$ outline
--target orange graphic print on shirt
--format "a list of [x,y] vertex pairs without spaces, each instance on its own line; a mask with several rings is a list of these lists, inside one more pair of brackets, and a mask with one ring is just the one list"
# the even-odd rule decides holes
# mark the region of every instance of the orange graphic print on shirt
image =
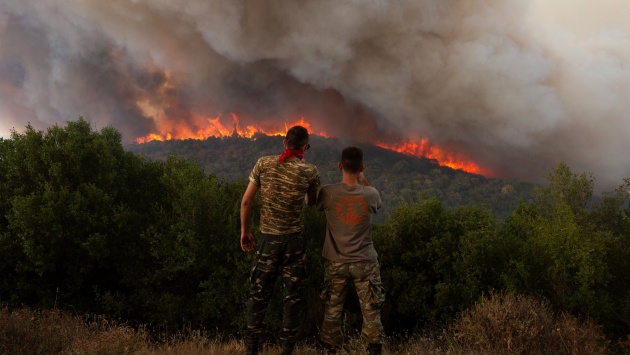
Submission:
[[359,224],[369,217],[368,210],[368,206],[364,199],[358,196],[345,196],[338,201],[335,206],[335,214],[338,219],[345,224],[350,225],[357,225]]

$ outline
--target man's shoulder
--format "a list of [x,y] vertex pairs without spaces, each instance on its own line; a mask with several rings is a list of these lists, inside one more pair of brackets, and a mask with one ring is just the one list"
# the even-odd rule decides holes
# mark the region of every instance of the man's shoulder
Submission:
[[373,196],[376,198],[380,198],[380,194],[378,190],[375,187],[371,186],[365,186],[364,189],[364,193],[368,195]]
[[377,193],[378,195],[378,191],[375,187],[371,186],[364,186],[364,190],[372,193]]
[[301,164],[306,168],[310,170],[317,171],[317,167],[312,163],[307,162],[303,161],[301,161],[300,164]]
[[266,156],[263,156],[258,159],[259,162],[277,162],[279,161],[279,157],[274,155],[270,155]]
[[278,163],[279,161],[279,157],[277,156],[273,156],[269,155],[271,156],[263,156],[259,158],[256,164],[257,166],[262,167],[268,166],[272,166]]
[[323,184],[321,187],[322,190],[327,190],[334,189],[340,186],[342,184],[338,183],[333,183],[335,184]]
[[319,184],[319,172],[317,168],[314,164],[303,161],[300,161],[297,166],[303,176],[307,176],[312,180],[314,179],[318,181],[318,186]]

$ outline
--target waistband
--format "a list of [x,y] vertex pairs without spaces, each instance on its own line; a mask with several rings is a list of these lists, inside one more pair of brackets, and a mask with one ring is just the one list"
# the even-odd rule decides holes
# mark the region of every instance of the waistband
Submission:
[[296,233],[277,235],[261,233],[261,236],[265,241],[270,242],[280,242],[288,240],[286,239],[290,239],[297,238],[303,236],[303,232],[296,232]]

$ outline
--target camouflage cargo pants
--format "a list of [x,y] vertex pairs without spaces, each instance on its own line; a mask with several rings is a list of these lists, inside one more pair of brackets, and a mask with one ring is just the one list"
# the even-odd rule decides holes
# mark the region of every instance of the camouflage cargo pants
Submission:
[[262,234],[262,241],[256,254],[250,277],[250,293],[247,305],[247,319],[246,342],[257,342],[264,328],[264,322],[265,316],[277,278],[281,274],[284,291],[283,308],[283,327],[280,336],[285,346],[292,347],[295,343],[301,319],[302,303],[302,295],[306,282],[306,238],[300,234],[282,235],[270,235]]
[[321,295],[325,308],[324,318],[320,336],[322,341],[336,347],[342,346],[344,338],[342,328],[342,312],[349,284],[353,282],[359,299],[363,317],[362,338],[368,343],[381,344],[383,340],[383,330],[380,313],[381,307],[385,299],[385,293],[381,283],[379,262],[365,262],[343,263],[326,260],[324,282]]

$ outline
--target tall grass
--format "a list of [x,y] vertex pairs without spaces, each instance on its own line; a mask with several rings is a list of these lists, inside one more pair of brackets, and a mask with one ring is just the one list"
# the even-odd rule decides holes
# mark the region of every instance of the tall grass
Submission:
[[[417,336],[403,342],[387,341],[384,347],[384,354],[450,355],[479,354],[630,354],[630,339],[611,346],[598,326],[589,321],[582,321],[565,314],[556,315],[545,303],[531,298],[501,294],[496,294],[482,299],[475,307],[465,312],[445,329],[431,335]],[[114,322],[102,317],[79,317],[55,310],[38,311],[25,309],[11,310],[5,307],[0,310],[0,354],[209,354],[244,354],[246,349],[239,339],[220,339],[195,330],[190,330],[156,339],[145,329],[136,329],[119,322]],[[349,339],[340,354],[364,354],[364,345],[359,339]],[[319,354],[313,346],[301,343],[295,351],[295,355]],[[268,346],[263,349],[262,354],[273,355],[281,353],[278,346]]]

